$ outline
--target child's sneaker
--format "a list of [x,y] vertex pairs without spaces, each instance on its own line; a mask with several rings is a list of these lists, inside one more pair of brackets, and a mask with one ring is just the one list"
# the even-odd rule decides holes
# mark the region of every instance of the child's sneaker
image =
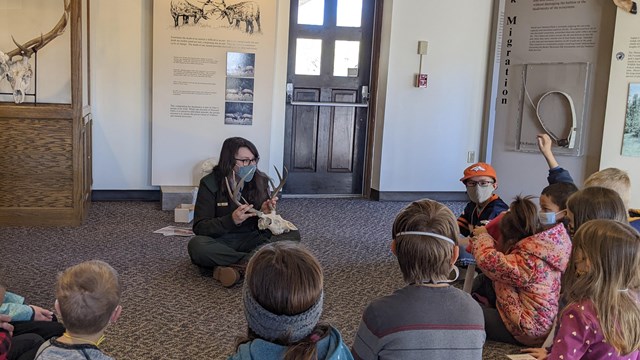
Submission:
[[231,287],[240,281],[241,277],[240,272],[236,269],[232,267],[218,266],[213,271],[213,278],[221,283],[225,287]]

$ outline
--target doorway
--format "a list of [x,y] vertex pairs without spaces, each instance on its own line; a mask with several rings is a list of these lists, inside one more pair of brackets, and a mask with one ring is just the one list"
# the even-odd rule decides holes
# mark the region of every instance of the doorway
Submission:
[[284,164],[290,172],[284,189],[287,194],[300,195],[321,195],[362,196],[369,110],[368,106],[371,71],[375,0],[291,0],[291,8],[287,82],[287,100],[285,126]]

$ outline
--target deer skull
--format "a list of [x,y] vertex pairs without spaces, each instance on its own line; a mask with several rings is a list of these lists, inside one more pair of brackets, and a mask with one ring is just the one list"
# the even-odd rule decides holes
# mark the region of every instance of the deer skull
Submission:
[[[297,227],[277,214],[274,207],[269,214],[255,209],[249,209],[252,211],[259,217],[258,224],[258,228],[262,230],[269,229],[273,235],[279,235],[294,230],[298,230]],[[246,177],[252,173],[249,173],[242,178],[238,183],[234,183],[233,190],[230,185],[228,177],[225,179],[228,193],[232,201],[239,206],[241,205],[240,200],[243,199],[240,193],[241,189]],[[283,178],[277,168],[274,167],[279,178],[280,184],[276,187],[270,178],[269,182],[273,190],[272,190],[270,197],[272,200],[282,188],[286,182],[286,178],[288,173],[286,167],[284,168],[285,176]]]
[[273,235],[279,235],[288,232],[292,230],[298,230],[297,227],[290,222],[284,219],[273,210],[272,213],[259,215],[258,228],[262,230],[269,229]]
[[5,78],[11,86],[14,99],[14,102],[19,104],[23,102],[27,91],[30,85],[33,73],[29,61],[30,57],[54,39],[63,33],[70,15],[70,1],[64,0],[64,11],[62,16],[52,30],[21,45],[13,39],[14,43],[16,44],[17,48],[6,53],[0,52],[0,81]]
[[11,60],[4,53],[0,52],[0,78],[6,79],[9,83],[12,89],[14,100],[18,104],[23,102],[27,91],[31,82],[32,75],[33,73],[29,62],[29,58],[24,56],[15,61]]

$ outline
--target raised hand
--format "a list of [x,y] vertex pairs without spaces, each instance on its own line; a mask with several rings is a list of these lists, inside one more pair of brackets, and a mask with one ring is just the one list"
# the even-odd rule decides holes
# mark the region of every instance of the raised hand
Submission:
[[558,166],[559,165],[554,156],[551,149],[552,148],[553,142],[548,134],[538,134],[537,139],[538,147],[547,162],[550,169]]

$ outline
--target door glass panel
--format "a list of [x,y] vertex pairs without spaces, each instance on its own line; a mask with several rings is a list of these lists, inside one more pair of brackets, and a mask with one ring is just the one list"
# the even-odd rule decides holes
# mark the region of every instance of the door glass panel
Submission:
[[347,41],[339,40],[335,42],[335,52],[333,76],[342,76],[357,77],[358,75],[357,71],[359,56],[359,49],[360,41]]
[[323,25],[324,13],[324,0],[298,0],[298,24],[311,25]]
[[[361,27],[362,5],[362,0],[338,0],[337,5],[337,14],[336,25],[344,27]],[[301,2],[304,0],[300,0]]]
[[313,39],[297,38],[296,41],[295,68],[295,75],[320,75],[322,44],[322,39]]

